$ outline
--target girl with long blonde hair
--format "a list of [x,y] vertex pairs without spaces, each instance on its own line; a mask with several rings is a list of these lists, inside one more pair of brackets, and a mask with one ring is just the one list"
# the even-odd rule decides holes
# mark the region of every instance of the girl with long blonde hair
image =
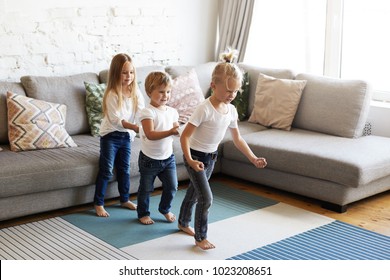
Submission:
[[116,168],[116,173],[121,205],[132,210],[136,210],[136,205],[129,200],[130,180],[130,166],[131,144],[139,130],[137,122],[137,114],[144,106],[144,100],[142,95],[137,86],[136,73],[131,57],[126,54],[120,53],[113,57],[108,74],[108,81],[105,93],[103,99],[103,119],[100,128],[100,149],[99,170],[96,181],[94,200],[96,214],[101,217],[108,217],[109,213],[104,208],[104,198],[108,183],[111,179],[113,175],[113,169]]

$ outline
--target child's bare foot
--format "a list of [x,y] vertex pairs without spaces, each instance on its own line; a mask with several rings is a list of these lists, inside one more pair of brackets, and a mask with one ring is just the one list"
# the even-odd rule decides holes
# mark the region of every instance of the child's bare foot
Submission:
[[127,208],[131,210],[135,210],[137,209],[137,205],[130,201],[126,201],[128,202],[121,203],[121,206]]
[[173,213],[169,212],[169,213],[164,214],[164,218],[165,217],[167,221],[172,223],[172,222],[176,221],[176,217]]
[[145,216],[141,218],[139,218],[139,220],[140,222],[145,225],[149,225],[154,224],[154,221],[149,217],[151,216]]
[[100,206],[96,205],[94,206],[97,216],[102,217],[109,217],[109,213],[106,211],[105,210],[103,206]]
[[179,224],[178,225],[179,230],[180,230],[191,236],[194,236],[195,234],[194,229],[191,227],[190,226],[186,227],[182,226]]
[[205,239],[201,241],[195,241],[195,244],[199,247],[204,250],[214,249],[215,247],[215,245],[214,245],[207,240]]

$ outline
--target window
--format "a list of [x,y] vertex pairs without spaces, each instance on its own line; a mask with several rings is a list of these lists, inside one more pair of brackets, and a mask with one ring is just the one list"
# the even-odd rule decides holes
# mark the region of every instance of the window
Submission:
[[306,72],[322,74],[323,70],[326,18],[326,0],[256,0],[254,10],[244,63],[260,65],[264,67],[283,68],[289,68],[299,72]]
[[375,100],[390,101],[390,75],[388,70],[390,63],[390,38],[387,34],[390,30],[390,6],[387,0],[282,0],[256,0],[248,43],[244,62],[274,68],[290,68],[297,72],[301,72],[338,77],[349,79],[365,79],[373,86]]
[[368,80],[374,88],[374,99],[385,100],[390,101],[390,74],[389,70],[390,62],[390,39],[389,35],[390,29],[390,6],[388,0],[344,0],[343,27],[341,57],[341,67],[340,76],[343,78],[360,78]]

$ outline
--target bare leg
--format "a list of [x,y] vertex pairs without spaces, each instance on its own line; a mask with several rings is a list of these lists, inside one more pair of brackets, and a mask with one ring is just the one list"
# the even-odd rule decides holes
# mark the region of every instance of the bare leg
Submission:
[[94,205],[96,206],[94,206],[97,216],[102,217],[109,217],[109,213],[105,210],[103,206]]

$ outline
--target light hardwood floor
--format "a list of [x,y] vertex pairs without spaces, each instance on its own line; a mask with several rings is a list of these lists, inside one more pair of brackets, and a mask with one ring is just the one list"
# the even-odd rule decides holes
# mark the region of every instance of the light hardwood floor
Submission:
[[[253,193],[253,194],[262,196],[313,212],[335,219],[379,233],[390,236],[390,191],[351,204],[346,213],[337,213],[322,208],[319,201],[286,192],[272,188],[263,186],[243,180],[223,175],[216,175],[210,180],[224,183],[232,187]],[[36,215],[0,222],[0,228],[3,228],[40,220],[86,210],[91,209],[92,205],[88,204],[86,205],[59,210]],[[117,199],[113,199],[106,202],[106,205],[119,203]],[[180,184],[179,188],[185,188],[187,185],[187,181]],[[136,199],[136,195],[132,195],[131,200]],[[156,194],[161,193],[157,189]]]

